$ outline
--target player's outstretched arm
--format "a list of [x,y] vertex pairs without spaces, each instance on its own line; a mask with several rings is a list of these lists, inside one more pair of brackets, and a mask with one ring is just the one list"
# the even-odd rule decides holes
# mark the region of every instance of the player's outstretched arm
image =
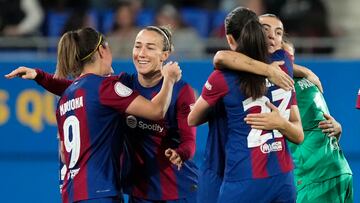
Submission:
[[23,79],[34,80],[45,89],[50,92],[56,95],[61,96],[68,86],[70,86],[72,82],[72,80],[63,79],[55,78],[50,74],[43,71],[39,69],[35,69],[23,66],[21,66],[4,76],[9,79],[11,79],[17,77],[19,77]]
[[21,66],[17,68],[9,73],[10,74],[5,75],[6,78],[11,79],[17,77],[19,77],[23,79],[34,80],[36,78],[37,74],[36,70],[34,69],[23,66]]
[[285,63],[282,61],[278,61],[268,64],[255,60],[241,53],[233,51],[223,50],[217,52],[214,57],[213,61],[215,68],[222,69],[226,68],[231,69],[237,71],[242,71],[264,76],[265,76],[273,83],[286,90],[294,89],[294,82],[292,78],[287,74],[281,70],[280,65]]

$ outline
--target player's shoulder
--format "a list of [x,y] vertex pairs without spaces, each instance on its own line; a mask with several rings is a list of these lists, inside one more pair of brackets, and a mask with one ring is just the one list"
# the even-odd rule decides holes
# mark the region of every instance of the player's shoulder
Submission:
[[280,50],[276,50],[273,54],[272,52],[271,57],[273,61],[282,60],[289,58],[290,58],[290,54],[286,51],[282,49],[278,49]]
[[176,88],[181,88],[185,86],[191,86],[188,82],[182,79],[181,79],[175,83],[174,86]]
[[225,69],[218,70],[216,69],[210,74],[209,78],[211,78],[215,80],[222,78],[229,78],[234,77],[238,75],[236,71]]

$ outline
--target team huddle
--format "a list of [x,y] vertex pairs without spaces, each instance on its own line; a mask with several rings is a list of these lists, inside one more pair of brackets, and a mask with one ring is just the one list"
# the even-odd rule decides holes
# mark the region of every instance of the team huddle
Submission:
[[[228,14],[225,20],[226,37],[230,50],[218,51],[213,59],[215,68],[204,85],[200,96],[196,99],[192,87],[182,79],[179,65],[175,62],[164,63],[173,52],[172,34],[166,27],[148,26],[141,30],[136,37],[132,53],[136,73],[130,74],[123,72],[118,75],[113,75],[111,50],[104,36],[90,27],[64,33],[59,42],[56,72],[53,76],[39,69],[20,67],[7,74],[8,78],[20,77],[34,80],[47,90],[60,97],[56,113],[60,143],[60,168],[61,174],[60,187],[63,202],[100,203],[123,203],[123,194],[128,194],[130,203],[171,203],[306,202],[353,202],[352,172],[338,143],[342,131],[341,126],[330,114],[322,94],[321,84],[316,76],[307,68],[294,64],[294,50],[292,44],[284,38],[284,29],[280,19],[271,14],[259,16],[247,8],[239,7]],[[203,160],[199,169],[192,160],[195,152],[196,126],[208,122],[209,131]]]

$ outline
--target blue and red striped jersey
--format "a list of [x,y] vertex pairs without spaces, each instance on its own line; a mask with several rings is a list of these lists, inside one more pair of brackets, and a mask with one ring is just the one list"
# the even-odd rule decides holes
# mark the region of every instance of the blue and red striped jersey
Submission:
[[[190,111],[190,105],[195,102],[194,92],[190,85],[181,80],[175,83],[169,108],[164,119],[157,121],[152,121],[131,115],[127,115],[126,120],[127,129],[126,144],[126,151],[123,162],[123,182],[124,192],[138,198],[153,200],[172,200],[187,197],[197,191],[197,167],[191,159],[195,152],[195,128],[187,125],[187,117]],[[162,85],[162,79],[158,84],[153,87],[148,88],[144,87],[139,83],[137,74],[129,75],[124,74],[119,77],[128,82],[124,83],[131,88],[138,91],[141,95],[148,99],[152,99],[160,90]],[[169,148],[175,149],[185,162],[180,170],[169,161],[165,154],[165,150]]]
[[62,187],[62,198],[64,203],[96,198],[116,196],[120,195],[119,175],[120,159],[120,155],[122,148],[124,125],[122,117],[129,104],[138,96],[138,92],[134,92],[119,81],[119,77],[103,77],[92,74],[87,74],[76,79],[65,91],[62,95],[58,103],[56,114],[61,143],[64,149],[66,171]]
[[[215,70],[209,77],[202,91],[202,97],[213,107],[221,98],[224,103],[228,121],[227,120],[228,131],[227,140],[225,144],[225,168],[224,181],[238,181],[248,179],[267,178],[279,174],[288,172],[293,169],[293,163],[284,137],[279,131],[275,130],[270,131],[253,129],[245,123],[244,119],[248,113],[270,112],[270,108],[265,105],[267,101],[272,102],[279,110],[284,117],[289,118],[290,114],[290,106],[296,104],[295,93],[292,91],[286,91],[268,82],[267,83],[268,89],[266,95],[254,100],[251,98],[246,98],[240,90],[240,79],[237,72],[231,71],[223,71]],[[285,52],[281,50],[273,54],[273,60],[285,60],[285,64],[281,68],[290,75],[292,75],[292,64]]]
[[206,146],[204,153],[204,159],[201,168],[203,169],[201,170],[210,169],[221,177],[225,176],[224,175],[225,161],[225,144],[227,140],[227,134],[228,130],[227,123],[227,117],[225,108],[224,104],[222,100],[219,100],[211,110],[209,114],[208,123],[209,128]]

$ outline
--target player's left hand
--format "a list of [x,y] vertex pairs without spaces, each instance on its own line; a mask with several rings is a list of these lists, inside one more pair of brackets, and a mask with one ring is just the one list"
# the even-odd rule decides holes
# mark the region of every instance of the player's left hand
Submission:
[[319,126],[320,130],[321,128],[323,133],[327,133],[327,134],[329,137],[334,136],[339,140],[342,130],[342,128],[340,124],[331,116],[325,113],[324,112],[324,117],[326,120],[319,122],[318,128]]
[[270,130],[282,128],[280,127],[283,126],[284,120],[276,106],[274,106],[271,102],[267,102],[266,104],[271,110],[271,112],[267,113],[258,113],[248,114],[244,119],[247,124],[251,125],[251,128],[263,130]]
[[183,161],[182,160],[179,154],[174,150],[170,148],[169,148],[165,150],[165,156],[168,158],[171,163],[177,166],[178,170],[180,170],[182,166]]

